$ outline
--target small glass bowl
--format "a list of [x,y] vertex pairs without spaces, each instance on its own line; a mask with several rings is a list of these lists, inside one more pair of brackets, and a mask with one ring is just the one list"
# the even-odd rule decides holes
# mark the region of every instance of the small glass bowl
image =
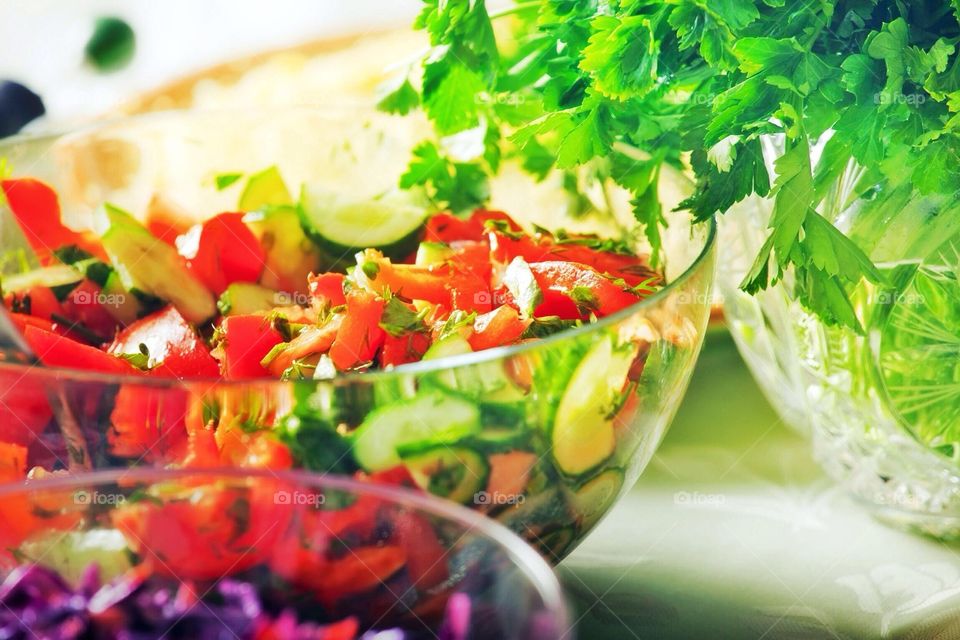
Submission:
[[[511,640],[554,640],[573,636],[559,584],[546,563],[519,538],[492,521],[456,505],[411,490],[307,473],[233,470],[168,471],[143,468],[58,476],[0,487],[0,583],[0,619],[4,625],[24,625],[43,638],[46,624],[63,624],[68,614],[58,590],[37,587],[45,582],[29,575],[36,565],[55,571],[72,589],[85,593],[70,600],[70,616],[120,629],[148,631],[175,637],[291,638],[308,636],[255,635],[252,629],[292,616],[299,623],[331,624],[353,617],[361,634],[368,630],[402,629],[406,635],[385,637]],[[252,586],[256,603],[228,595]]]

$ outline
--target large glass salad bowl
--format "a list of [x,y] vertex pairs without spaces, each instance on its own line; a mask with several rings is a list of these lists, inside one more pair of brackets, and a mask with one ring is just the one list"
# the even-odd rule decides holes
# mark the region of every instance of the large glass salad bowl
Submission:
[[56,477],[0,487],[0,516],[6,524],[0,534],[0,625],[6,638],[168,638],[260,640],[335,639],[411,640],[415,638],[553,640],[572,636],[560,588],[546,563],[517,537],[473,512],[421,493],[310,473],[135,469]]
[[[636,480],[657,448],[684,392],[701,345],[709,313],[714,261],[712,225],[694,226],[676,218],[665,235],[664,285],[641,301],[598,320],[517,344],[474,352],[463,346],[393,369],[284,380],[161,379],[80,371],[76,367],[1,365],[4,416],[0,433],[8,448],[8,477],[17,478],[37,466],[47,471],[150,465],[168,467],[233,466],[306,469],[376,478],[402,468],[412,484],[495,517],[535,545],[554,563],[571,550]],[[70,135],[17,139],[0,146],[0,153],[15,176],[39,177],[57,190],[65,222],[78,230],[92,227],[105,201],[138,217],[160,197],[200,219],[237,208],[237,178],[275,165],[289,185],[309,183],[329,193],[374,194],[394,189],[423,130],[415,120],[362,111],[303,110],[169,114],[112,122]],[[508,168],[492,186],[491,206],[511,212],[526,224],[611,234],[619,216],[631,216],[626,196],[606,192],[607,211],[564,217],[569,199],[557,181],[537,184]],[[668,208],[683,196],[683,179],[677,176],[674,193],[661,194]],[[4,226],[6,256],[18,256],[16,235]],[[22,275],[18,260],[6,261],[6,283]],[[168,292],[178,288],[158,278]]]

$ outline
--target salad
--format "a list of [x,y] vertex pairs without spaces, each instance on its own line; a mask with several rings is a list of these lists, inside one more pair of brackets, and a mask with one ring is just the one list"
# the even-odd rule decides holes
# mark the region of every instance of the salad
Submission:
[[294,206],[275,168],[253,176],[240,198],[239,211],[219,214],[192,226],[166,201],[154,200],[144,222],[108,203],[98,212],[99,236],[73,231],[62,224],[56,192],[34,179],[5,180],[1,185],[10,207],[42,267],[2,279],[4,304],[42,364],[117,374],[236,380],[256,378],[319,379],[374,368],[388,369],[422,360],[515,344],[613,314],[652,294],[662,281],[644,258],[622,243],[538,228],[529,234],[505,212],[478,210],[465,220],[446,213],[431,214],[409,202],[337,202],[335,197],[304,188],[300,203]]
[[[126,475],[115,484],[71,485],[61,489],[30,488],[0,497],[0,514],[9,525],[0,534],[0,637],[11,639],[42,637],[52,640],[182,638],[201,640],[410,640],[421,638],[464,640],[469,629],[476,638],[506,636],[492,630],[501,622],[491,615],[478,630],[472,618],[486,606],[483,583],[474,586],[469,580],[509,582],[477,564],[483,542],[438,517],[371,494],[343,489],[310,487],[265,474],[256,477],[204,475],[188,472],[147,483]],[[376,478],[380,483],[410,486],[409,478],[395,473]],[[499,562],[495,548],[480,556]]]
[[[466,216],[429,212],[411,192],[366,202],[344,201],[306,186],[295,203],[275,168],[248,177],[235,210],[189,225],[168,199],[154,198],[141,221],[111,204],[101,207],[94,232],[77,232],[62,224],[56,192],[37,179],[3,181],[5,197],[41,265],[0,280],[8,310],[42,364],[110,374],[102,386],[78,384],[64,404],[43,382],[0,370],[19,390],[5,405],[18,419],[0,420],[0,477],[13,480],[75,467],[111,468],[142,464],[178,467],[303,468],[367,478],[402,472],[418,488],[491,514],[558,559],[598,521],[625,488],[639,448],[654,446],[662,430],[639,428],[639,416],[676,391],[661,388],[661,377],[694,357],[697,332],[679,311],[660,310],[661,319],[627,313],[596,331],[575,330],[629,308],[659,290],[664,278],[622,241],[521,226],[506,213],[479,209]],[[508,355],[444,368],[428,362],[518,344]],[[569,338],[525,350],[522,345],[568,330]]]

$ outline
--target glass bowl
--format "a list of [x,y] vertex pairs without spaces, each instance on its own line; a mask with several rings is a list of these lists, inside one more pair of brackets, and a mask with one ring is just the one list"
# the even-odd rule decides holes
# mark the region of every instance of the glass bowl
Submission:
[[[225,382],[217,380],[162,380],[108,376],[74,370],[0,364],[0,440],[25,449],[9,474],[16,476],[31,468],[83,470],[135,466],[234,466],[306,469],[347,474],[362,470],[374,476],[402,464],[423,488],[495,517],[557,562],[578,543],[638,477],[654,453],[683,396],[702,343],[709,314],[715,262],[713,224],[695,225],[675,215],[664,239],[668,285],[649,298],[604,319],[538,341],[327,380]],[[39,177],[58,189],[65,218],[76,228],[90,227],[94,210],[106,200],[138,215],[158,193],[199,219],[236,207],[236,192],[216,190],[213,177],[226,172],[253,172],[276,164],[289,185],[320,182],[328,188],[372,193],[395,186],[423,132],[421,122],[361,110],[341,111],[296,109],[280,111],[160,114],[108,123],[69,135],[14,139],[0,148],[15,175]],[[538,184],[509,168],[492,186],[492,206],[518,213],[521,221],[581,231],[594,227],[609,233],[613,218],[631,215],[626,194],[606,193],[613,207],[606,215],[564,217],[570,201],[557,180]],[[684,181],[677,177],[661,193],[666,209],[684,197]],[[1,246],[9,251],[18,245],[7,224]]]
[[[819,211],[871,256],[888,282],[883,285],[860,284],[850,294],[864,333],[825,324],[796,299],[792,272],[778,285],[753,297],[739,290],[739,284],[766,238],[773,202],[753,197],[726,214],[720,232],[723,249],[720,286],[729,327],[754,377],[785,422],[811,437],[814,455],[822,467],[880,519],[897,526],[943,539],[960,539],[960,390],[956,362],[960,343],[957,233],[948,227],[957,216],[957,201],[918,194],[909,183],[894,188],[879,186],[867,189],[868,197],[860,197],[856,189],[865,187],[862,168],[851,160],[841,178],[830,189]],[[782,151],[777,139],[764,140],[765,159],[769,168]],[[812,154],[815,168],[819,149]]]
[[[471,511],[415,491],[308,473],[234,470],[162,470],[143,468],[59,476],[0,487],[0,516],[6,524],[0,534],[0,626],[8,637],[76,637],[159,637],[209,639],[230,637],[235,639],[356,638],[371,630],[382,632],[362,637],[395,640],[416,638],[550,640],[572,637],[561,589],[549,566],[514,534]],[[305,624],[334,625],[325,633],[307,634]],[[94,624],[99,633],[81,633],[84,624]]]

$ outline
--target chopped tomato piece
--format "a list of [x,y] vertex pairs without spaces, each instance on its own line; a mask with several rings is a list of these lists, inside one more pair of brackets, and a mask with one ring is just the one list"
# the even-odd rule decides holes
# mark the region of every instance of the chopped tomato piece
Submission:
[[165,377],[218,377],[220,373],[219,364],[212,356],[210,350],[193,328],[181,315],[175,307],[170,306],[162,310],[136,321],[116,336],[108,351],[112,354],[134,354],[141,353],[141,344],[146,347],[151,362],[159,365],[152,371],[157,375]]
[[472,349],[476,351],[514,343],[519,339],[532,321],[521,319],[517,310],[505,304],[492,311],[477,317],[474,323],[474,332],[468,339]]
[[413,513],[397,513],[393,518],[394,536],[406,553],[406,568],[415,587],[419,590],[425,590],[448,579],[447,550],[438,540],[435,530],[425,518]]
[[[264,268],[265,262],[265,254],[260,242],[249,227],[243,221],[244,213],[222,213],[204,222],[199,230],[195,245],[181,251],[187,260],[188,269],[215,294],[220,295],[233,282],[257,282]],[[198,232],[191,230],[187,235]],[[184,245],[191,244],[183,241]]]
[[61,247],[74,245],[106,261],[106,255],[100,243],[89,234],[75,231],[62,224],[59,202],[56,192],[43,182],[30,178],[0,181],[0,187],[3,191],[10,209],[31,246],[43,265],[56,261],[52,253]]
[[4,443],[26,447],[31,445],[45,429],[53,416],[46,390],[42,382],[34,380],[28,375],[17,372],[3,371],[0,375],[0,447]]
[[338,273],[326,273],[319,275],[311,274],[308,279],[309,283],[309,291],[311,295],[329,302],[333,306],[339,306],[345,304],[345,299],[343,289],[345,275]]
[[383,346],[380,353],[380,363],[381,367],[396,366],[419,361],[430,346],[431,342],[430,336],[422,332],[411,332],[397,337],[388,333],[385,337]]
[[164,496],[165,503],[148,500],[123,505],[111,513],[114,526],[124,534],[131,549],[140,555],[153,572],[182,579],[215,579],[249,569],[262,563],[274,553],[274,548],[286,534],[293,511],[290,505],[280,504],[276,498],[280,483],[259,481],[249,486],[221,488],[207,484],[185,490],[183,496]]
[[107,310],[100,301],[108,299],[103,296],[100,288],[93,282],[89,280],[84,280],[69,293],[62,304],[62,315],[69,319],[79,323],[97,335],[102,337],[104,341],[109,341],[114,335],[118,327],[117,321]]
[[164,389],[142,385],[125,384],[121,386],[116,396],[110,417],[112,428],[108,433],[108,446],[113,455],[125,458],[141,458],[149,462],[174,462],[182,459],[187,445],[187,434],[185,428],[185,416],[187,408],[187,392],[178,388]]
[[451,259],[459,270],[468,272],[478,277],[484,281],[489,282],[492,269],[489,243],[484,239],[483,241],[461,241],[455,242],[450,245],[455,254]]
[[234,380],[266,377],[270,372],[260,363],[273,347],[283,342],[283,336],[272,326],[270,320],[262,316],[251,316],[233,316],[225,318],[221,324],[220,331],[223,338],[221,343],[222,351],[222,361],[225,378]]
[[50,288],[41,286],[34,286],[24,292],[8,296],[6,302],[7,307],[19,311],[23,311],[24,315],[28,315],[54,323],[53,316],[57,315],[64,316],[64,309]]
[[430,217],[426,224],[425,237],[426,241],[449,243],[460,240],[478,240],[482,236],[483,230],[482,225],[473,220],[464,220],[449,213],[439,213]]
[[376,295],[362,289],[353,289],[346,296],[346,312],[340,329],[330,349],[329,354],[338,370],[347,370],[372,360],[384,342],[387,333],[379,325],[385,306],[385,301]]
[[507,214],[501,211],[478,209],[471,214],[470,222],[482,230],[490,228],[489,222],[498,222],[503,223],[510,232],[518,233],[523,231],[522,227]]
[[25,339],[42,363],[47,366],[73,368],[112,374],[135,374],[140,372],[123,359],[63,336],[29,325],[24,330]]
[[172,201],[155,193],[148,205],[145,224],[148,230],[156,237],[167,244],[174,245],[177,237],[187,232],[193,224],[188,213],[184,211]]
[[[297,584],[315,592],[321,601],[329,606],[358,594],[367,593],[379,588],[394,575],[404,568],[406,561],[404,550],[397,545],[362,547],[348,550],[343,557],[323,561],[319,570],[301,572]],[[308,565],[302,568],[307,569]]]
[[0,442],[0,481],[11,481],[18,482],[23,480],[26,474],[27,456],[27,447],[16,444],[7,442]]
[[558,294],[574,302],[583,316],[592,312],[601,317],[614,313],[639,301],[640,297],[636,294],[625,290],[597,272],[589,266],[560,261],[530,263],[530,268],[544,294],[545,303],[550,293]]

